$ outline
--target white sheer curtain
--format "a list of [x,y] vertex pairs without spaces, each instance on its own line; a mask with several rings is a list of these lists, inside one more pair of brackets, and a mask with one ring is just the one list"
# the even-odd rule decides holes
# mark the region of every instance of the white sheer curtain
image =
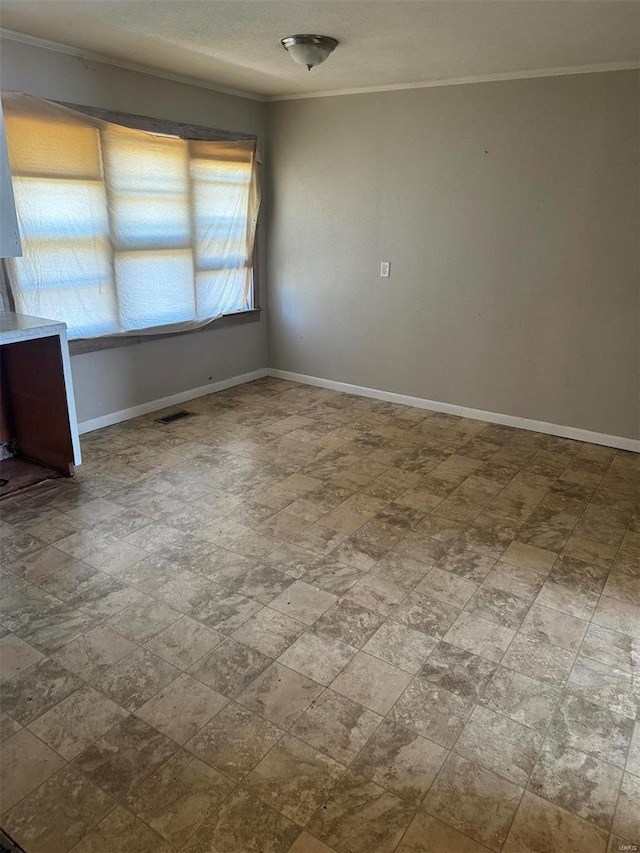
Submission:
[[29,96],[3,94],[7,139],[24,257],[8,260],[9,283],[18,312],[66,321],[71,338],[178,331],[201,326],[218,316],[252,308],[252,260],[259,200],[255,140],[195,141],[134,130]]

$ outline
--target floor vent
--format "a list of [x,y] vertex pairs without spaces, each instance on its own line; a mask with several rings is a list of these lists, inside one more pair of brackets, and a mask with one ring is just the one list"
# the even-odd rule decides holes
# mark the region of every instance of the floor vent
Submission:
[[169,424],[174,422],[180,420],[194,416],[195,413],[184,410],[179,410],[181,411],[174,412],[162,417],[155,419],[155,422],[162,424]]

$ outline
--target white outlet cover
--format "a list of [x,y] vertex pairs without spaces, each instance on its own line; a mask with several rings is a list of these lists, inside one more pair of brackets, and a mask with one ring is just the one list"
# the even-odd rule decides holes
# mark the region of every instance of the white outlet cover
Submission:
[[380,277],[390,277],[390,262],[386,261],[382,261],[380,268]]

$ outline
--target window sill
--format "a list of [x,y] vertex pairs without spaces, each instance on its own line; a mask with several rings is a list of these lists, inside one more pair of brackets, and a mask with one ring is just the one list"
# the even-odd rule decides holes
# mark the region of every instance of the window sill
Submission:
[[192,335],[218,328],[259,321],[262,309],[258,307],[250,310],[231,313],[218,318],[199,328],[186,331],[164,333],[155,335],[107,336],[99,338],[69,340],[69,350],[71,355],[75,355],[153,341],[185,335]]

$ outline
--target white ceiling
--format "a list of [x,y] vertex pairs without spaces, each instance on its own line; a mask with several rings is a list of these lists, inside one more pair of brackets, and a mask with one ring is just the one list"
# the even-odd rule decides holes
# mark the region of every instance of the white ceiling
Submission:
[[[2,27],[15,32],[72,46],[87,54],[201,81],[205,84],[269,98],[475,79],[526,76],[553,71],[624,67],[640,63],[640,1],[620,0],[2,0]],[[341,43],[326,63],[310,72],[294,63],[279,44],[281,37],[299,32],[318,33],[336,37]]]

